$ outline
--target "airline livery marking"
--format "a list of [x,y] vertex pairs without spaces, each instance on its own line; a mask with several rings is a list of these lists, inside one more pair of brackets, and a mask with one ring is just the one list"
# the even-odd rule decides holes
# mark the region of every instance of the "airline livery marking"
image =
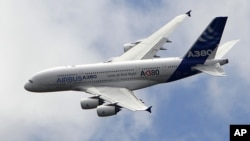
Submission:
[[57,78],[57,81],[55,82],[59,83],[72,82],[80,82],[86,79],[96,79],[97,77],[97,75],[87,75],[79,76],[81,75],[77,76],[71,76],[61,77]]
[[187,58],[188,56],[188,58],[191,57],[203,57],[208,56],[212,54],[212,50],[208,49],[209,50],[201,50],[189,51]]
[[157,69],[150,69],[152,70],[141,71],[141,76],[159,76],[160,75],[160,71]]

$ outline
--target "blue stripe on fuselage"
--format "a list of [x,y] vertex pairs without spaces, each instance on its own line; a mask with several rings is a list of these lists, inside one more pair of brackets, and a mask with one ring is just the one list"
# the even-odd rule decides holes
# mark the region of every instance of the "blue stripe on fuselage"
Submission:
[[169,82],[181,79],[187,77],[194,75],[198,73],[200,72],[195,70],[194,69],[193,71],[191,67],[196,65],[197,64],[202,64],[202,60],[197,60],[183,59],[182,61],[175,71],[167,81],[168,82]]

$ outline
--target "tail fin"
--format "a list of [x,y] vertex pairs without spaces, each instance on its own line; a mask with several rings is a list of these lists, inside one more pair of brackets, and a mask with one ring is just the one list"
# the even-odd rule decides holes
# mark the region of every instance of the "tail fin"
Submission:
[[[224,71],[220,68],[220,64],[218,63],[216,64],[204,65],[207,59],[211,59],[215,58],[218,47],[219,44],[226,24],[227,18],[228,17],[216,17],[216,18],[212,20],[212,21],[203,32],[194,44],[190,49],[184,56],[182,61],[175,71],[170,77],[167,82],[169,82],[173,81],[196,74],[198,73],[196,72],[198,71],[207,73],[208,74],[216,76],[225,76],[225,75]],[[198,70],[196,71],[192,71],[194,70]]]
[[224,29],[227,19],[227,17],[216,17],[208,26],[203,32],[194,44],[186,54],[183,58],[184,59],[194,59],[198,61],[202,64],[203,63],[205,62],[208,57],[210,58],[214,58],[215,56],[216,50],[220,42]]

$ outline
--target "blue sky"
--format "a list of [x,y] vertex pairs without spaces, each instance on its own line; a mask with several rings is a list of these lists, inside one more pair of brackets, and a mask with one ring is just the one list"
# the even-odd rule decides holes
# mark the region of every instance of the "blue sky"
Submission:
[[[216,141],[229,140],[229,124],[250,124],[250,103],[249,86],[250,82],[249,53],[250,21],[249,16],[250,2],[246,0],[234,1],[235,0],[187,1],[172,1],[168,0],[156,1],[130,1],[107,0],[103,1],[59,0],[40,0],[35,1],[29,0],[2,0],[0,6],[0,43],[1,53],[0,58],[2,67],[0,71],[2,75],[0,94],[0,140],[15,141],[13,140],[42,141],[59,140],[63,141],[70,140],[89,140],[93,141],[106,140],[138,140],[145,141],[149,140],[170,141]],[[112,57],[120,55],[123,50],[123,44],[145,38],[177,15],[184,13],[192,9],[192,17],[183,22],[169,38],[174,42],[165,46],[168,50],[159,54],[163,57],[182,56],[189,48],[211,20],[217,16],[229,16],[222,42],[238,39],[242,40],[226,56],[231,62],[224,67],[228,77],[214,77],[204,74],[199,75],[168,84],[163,84],[141,90],[135,92],[138,97],[143,99],[147,105],[153,105],[152,114],[145,112],[132,112],[125,109],[115,116],[106,118],[99,118],[96,114],[96,110],[82,110],[79,103],[81,98],[90,96],[84,93],[76,92],[31,93],[24,90],[23,86],[30,76],[43,69],[57,66],[95,63],[105,61]]]

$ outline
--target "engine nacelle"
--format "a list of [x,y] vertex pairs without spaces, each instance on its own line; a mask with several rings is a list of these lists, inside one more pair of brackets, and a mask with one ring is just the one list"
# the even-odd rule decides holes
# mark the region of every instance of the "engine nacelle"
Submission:
[[95,108],[100,105],[104,103],[103,100],[100,99],[96,97],[89,97],[91,98],[86,98],[82,99],[80,103],[81,103],[81,108],[84,109],[91,109]]
[[124,44],[124,52],[126,52],[135,46],[135,44],[127,43],[129,44]]
[[126,52],[138,44],[142,42],[140,41],[144,40],[143,39],[136,41],[136,42],[124,44],[123,47],[124,45],[124,52]]
[[117,106],[109,105],[102,105],[97,107],[97,112],[98,116],[102,117],[111,116],[117,114],[120,110],[121,109]]

